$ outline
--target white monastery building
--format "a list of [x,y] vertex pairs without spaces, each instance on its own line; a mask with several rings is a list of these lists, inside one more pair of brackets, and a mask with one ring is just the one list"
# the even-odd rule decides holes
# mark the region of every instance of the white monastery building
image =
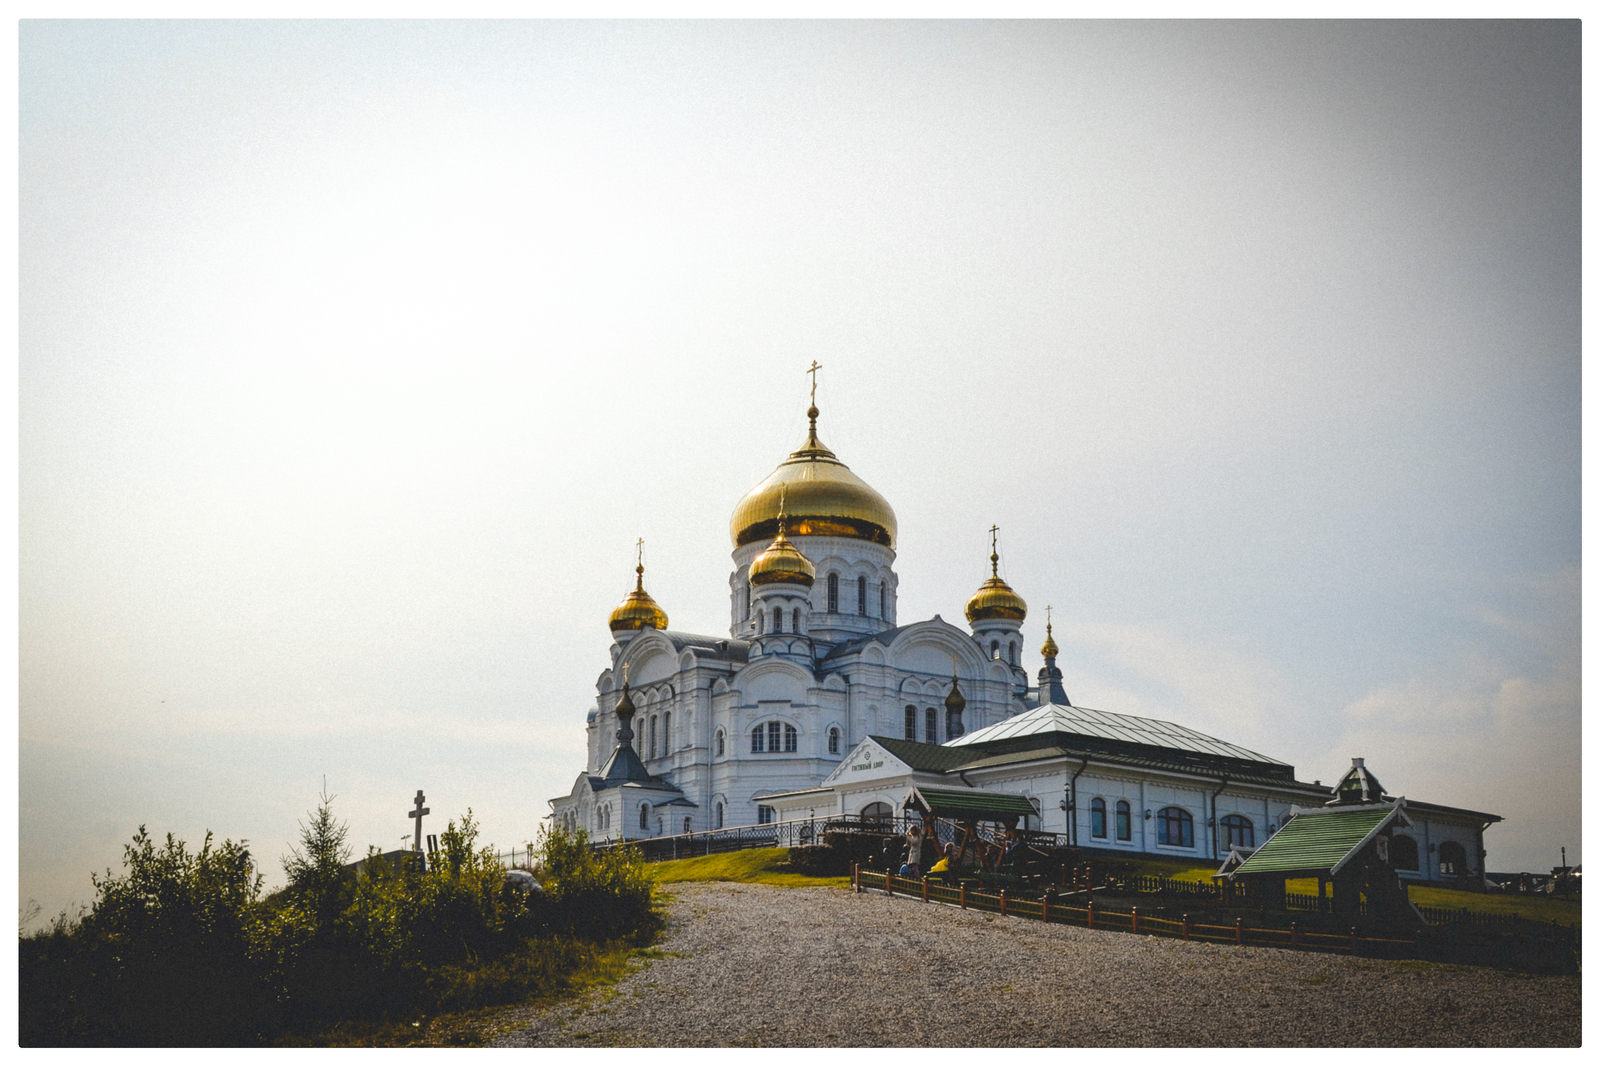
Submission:
[[[966,629],[939,618],[901,624],[897,614],[896,517],[888,502],[839,460],[818,438],[814,397],[807,440],[735,506],[731,522],[730,627],[726,638],[673,631],[663,610],[644,589],[642,560],[634,588],[611,614],[610,664],[597,679],[597,702],[587,719],[588,763],[569,795],[550,800],[553,822],[601,841],[684,834],[779,820],[897,814],[912,786],[995,790],[1025,796],[1038,814],[1029,827],[1065,835],[1077,847],[1212,860],[1260,845],[1296,811],[1361,793],[1372,802],[1391,801],[1358,758],[1334,789],[1297,780],[1291,765],[1173,723],[1077,707],[1065,695],[1049,625],[1035,682],[1020,667],[1026,603],[1001,577],[993,550],[990,576],[966,604]],[[1481,881],[1484,869],[1483,831],[1498,816],[1406,800],[1411,833],[1395,835],[1396,867],[1409,879]]]

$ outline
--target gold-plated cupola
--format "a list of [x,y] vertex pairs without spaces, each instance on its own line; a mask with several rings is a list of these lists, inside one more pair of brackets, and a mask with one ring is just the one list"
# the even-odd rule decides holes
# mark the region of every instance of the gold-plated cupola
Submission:
[[610,615],[609,627],[613,633],[642,630],[647,627],[662,630],[668,629],[668,617],[664,611],[643,588],[642,543],[641,539],[639,563],[636,567],[636,588],[623,599]]
[[787,537],[785,532],[786,518],[781,501],[777,535],[770,546],[752,562],[749,572],[750,585],[757,587],[773,584],[785,583],[810,587],[814,584],[816,573],[814,565]]
[[994,539],[998,529],[991,527],[992,542],[991,561],[992,575],[969,600],[966,606],[966,616],[970,624],[986,619],[1002,618],[1020,622],[1025,619],[1027,611],[1026,603],[998,574],[998,560],[997,545]]
[[817,411],[813,386],[813,400],[807,414],[811,424],[806,442],[739,502],[732,515],[730,531],[735,547],[774,538],[781,501],[787,501],[787,533],[792,536],[827,536],[866,540],[892,548],[897,535],[897,519],[888,502],[837,458],[817,437]]

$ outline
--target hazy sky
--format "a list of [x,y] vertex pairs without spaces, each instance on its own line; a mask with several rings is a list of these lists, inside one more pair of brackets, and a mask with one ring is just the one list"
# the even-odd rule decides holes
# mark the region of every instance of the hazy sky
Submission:
[[495,845],[522,844],[584,765],[584,717],[608,653],[607,613],[631,586],[634,539],[646,537],[649,589],[683,631],[726,632],[731,508],[802,439],[808,362],[820,360],[821,437],[897,509],[901,620],[960,615],[987,570],[987,526],[1001,526],[1003,573],[1027,600],[1030,674],[1052,603],[1068,694],[1080,705],[1174,720],[1293,763],[1302,779],[1333,780],[1360,754],[1392,793],[1504,815],[1486,834],[1490,869],[1546,869],[1580,845],[1580,125],[1578,24],[23,22],[21,33],[20,893],[51,910],[92,897],[88,872],[115,865],[135,828],[249,838],[272,880],[325,780],[356,845],[398,846],[419,786],[435,812],[429,831],[471,806]]

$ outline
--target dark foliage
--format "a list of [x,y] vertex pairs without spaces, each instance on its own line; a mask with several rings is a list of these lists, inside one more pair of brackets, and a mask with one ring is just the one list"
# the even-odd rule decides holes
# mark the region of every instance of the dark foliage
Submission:
[[289,885],[267,899],[244,844],[212,845],[209,835],[197,855],[171,837],[159,848],[142,829],[125,851],[125,874],[95,879],[96,903],[78,922],[62,916],[45,931],[23,938],[21,948],[21,1044],[25,1045],[216,1046],[260,1043],[355,1020],[405,1017],[418,1012],[492,1005],[557,990],[570,973],[594,958],[598,942],[645,939],[657,928],[650,881],[637,854],[621,851],[595,856],[581,834],[553,833],[542,839],[541,892],[524,892],[510,883],[491,849],[479,849],[471,811],[440,834],[441,847],[426,870],[370,855],[357,873],[346,865],[345,833],[326,796],[303,829],[301,845],[284,863]]

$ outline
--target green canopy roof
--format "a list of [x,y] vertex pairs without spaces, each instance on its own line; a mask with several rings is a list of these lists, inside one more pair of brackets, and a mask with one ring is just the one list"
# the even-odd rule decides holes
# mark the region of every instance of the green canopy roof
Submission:
[[949,790],[919,787],[913,788],[905,803],[908,808],[947,818],[1009,821],[1020,816],[1036,816],[1038,812],[1027,798],[1019,794],[974,790]]
[[1353,808],[1327,808],[1301,811],[1232,873],[1236,877],[1257,874],[1284,874],[1333,873],[1376,832],[1404,809],[1398,804]]

